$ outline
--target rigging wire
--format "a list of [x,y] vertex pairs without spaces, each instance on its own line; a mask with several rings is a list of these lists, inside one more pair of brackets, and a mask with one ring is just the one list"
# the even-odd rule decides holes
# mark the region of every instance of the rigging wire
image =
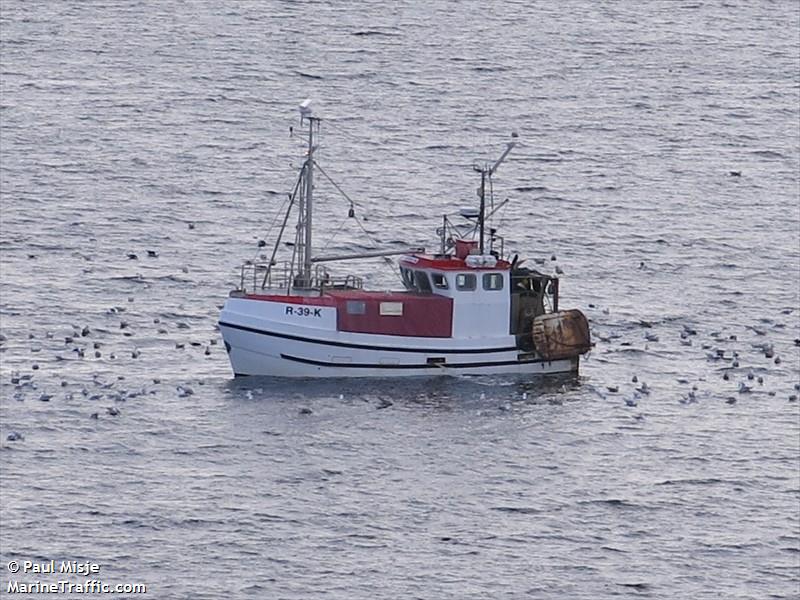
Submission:
[[[323,175],[336,189],[350,204],[350,208],[348,212],[348,217],[354,218],[361,231],[365,234],[375,247],[379,247],[379,242],[368,232],[352,207],[357,206],[363,208],[363,205],[353,200],[315,161],[315,166]],[[399,270],[394,262],[388,257],[382,257],[386,263],[390,265],[394,269],[398,276],[400,275]],[[333,234],[335,238],[336,233]]]
[[336,237],[339,232],[341,231],[344,224],[348,217],[349,216],[345,216],[339,223],[335,229],[332,235],[321,249],[323,251],[327,249]]
[[315,162],[314,165],[324,176],[339,192],[351,205],[359,206],[360,208],[364,208],[362,204],[356,202],[351,198],[348,195],[322,168],[319,164]]
[[[283,210],[286,204],[292,196],[288,195],[284,200],[278,210],[275,214],[272,221],[269,226],[264,237],[265,240],[268,239],[274,227],[277,222],[279,217],[283,214]],[[260,245],[256,250],[251,261],[255,261],[261,251]]]
[[286,282],[287,288],[286,295],[290,294],[293,281],[295,261],[299,244],[302,226],[301,225],[301,219],[303,215],[298,210],[298,223],[295,234],[295,240],[292,249],[292,256],[288,273],[289,273],[288,281]]
[[329,119],[326,121],[326,125],[332,127],[345,136],[356,142],[362,143],[365,141],[355,136],[345,129],[333,121]]
[[[331,237],[326,242],[322,249],[327,249],[342,229],[347,218],[355,218],[358,225],[375,246],[379,244],[366,230],[356,215],[355,216],[354,205],[363,208],[362,204],[352,199],[326,171],[315,159],[314,165],[317,169],[332,186],[346,199],[349,204],[349,208],[347,216],[339,223]],[[333,127],[350,137],[349,133],[341,129],[337,126]],[[318,136],[321,130],[318,122],[317,126]],[[331,121],[326,121],[329,125],[333,125]],[[321,142],[317,147],[321,147]]]
[[[352,213],[354,218],[357,224],[362,231],[370,240],[375,247],[379,246],[378,240],[373,237],[366,229],[357,215],[353,211]],[[399,269],[393,260],[389,257],[384,256],[383,259],[386,264],[390,265],[395,272],[398,277],[400,277],[400,273]]]

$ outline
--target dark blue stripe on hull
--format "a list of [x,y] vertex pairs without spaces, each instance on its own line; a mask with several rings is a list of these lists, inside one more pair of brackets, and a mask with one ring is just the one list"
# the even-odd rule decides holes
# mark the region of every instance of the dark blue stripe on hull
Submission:
[[336,363],[292,356],[282,353],[280,358],[300,363],[323,367],[366,369],[440,369],[444,370],[449,369],[458,369],[482,367],[507,366],[514,365],[537,364],[553,361],[536,360],[528,361],[487,361],[468,363],[417,364],[391,364],[369,363]]
[[[218,325],[252,333],[273,337],[323,345],[341,347],[371,350],[422,353],[433,355],[440,354],[471,354],[516,351],[516,347],[474,349],[450,349],[428,348],[416,348],[381,346],[331,341],[273,332],[255,328],[220,321]],[[506,364],[513,364],[517,361],[513,361]]]

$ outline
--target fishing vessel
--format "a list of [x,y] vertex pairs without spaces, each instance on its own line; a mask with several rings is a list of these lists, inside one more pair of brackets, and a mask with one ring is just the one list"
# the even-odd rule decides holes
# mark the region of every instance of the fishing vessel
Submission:
[[[316,161],[316,141],[321,119],[313,114],[309,99],[300,105],[301,126],[307,126],[307,151],[268,259],[243,263],[238,287],[230,292],[221,312],[219,326],[234,374],[306,378],[347,377],[390,377],[453,374],[464,375],[512,374],[535,375],[578,372],[580,357],[591,349],[588,321],[580,310],[559,310],[559,278],[524,266],[518,256],[506,257],[503,239],[495,228],[487,227],[487,220],[508,201],[494,205],[491,178],[518,142],[515,134],[498,160],[474,165],[480,175],[479,206],[441,217],[436,252],[415,248],[334,256],[317,255],[313,242],[315,176],[320,173],[347,197]],[[358,274],[333,275],[329,264],[374,257],[398,257],[401,290],[367,290]],[[296,216],[293,241],[283,241],[292,213]],[[291,249],[291,259],[278,261],[280,249]],[[355,216],[352,200],[349,216]]]

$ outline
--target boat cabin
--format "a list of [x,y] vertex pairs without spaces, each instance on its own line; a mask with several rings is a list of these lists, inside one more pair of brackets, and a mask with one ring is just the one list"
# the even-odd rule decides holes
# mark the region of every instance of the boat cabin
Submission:
[[428,294],[452,299],[452,337],[489,337],[502,331],[519,336],[519,342],[523,342],[535,316],[557,310],[558,296],[558,279],[496,258],[492,255],[462,255],[458,252],[454,255],[407,255],[400,259],[400,272],[403,283],[408,293],[423,296]]

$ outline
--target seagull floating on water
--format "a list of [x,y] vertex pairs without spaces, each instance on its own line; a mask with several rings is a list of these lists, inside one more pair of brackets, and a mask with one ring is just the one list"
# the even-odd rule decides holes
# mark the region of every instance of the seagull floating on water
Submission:
[[640,397],[639,393],[635,393],[633,397],[625,399],[625,404],[630,407],[635,407],[638,405],[638,401]]

